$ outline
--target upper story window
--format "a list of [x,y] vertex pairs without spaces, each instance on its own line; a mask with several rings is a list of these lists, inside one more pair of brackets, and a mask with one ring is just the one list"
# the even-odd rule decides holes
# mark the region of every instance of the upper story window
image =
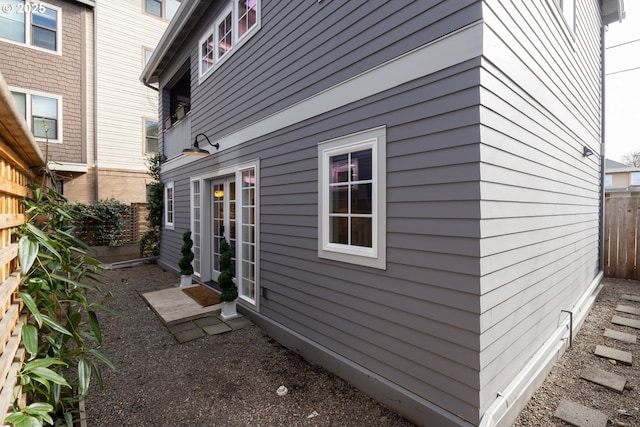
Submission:
[[232,0],[215,19],[212,27],[208,28],[204,36],[200,39],[199,48],[200,75],[201,79],[239,48],[260,26],[260,0]]
[[0,38],[8,41],[57,53],[61,53],[61,9],[49,5],[21,0],[6,0],[0,10]]
[[182,0],[144,0],[145,12],[155,16],[169,20],[171,20],[175,14]]
[[604,177],[604,186],[607,187],[612,187],[613,185],[613,176],[609,174],[606,174]]
[[318,253],[319,257],[384,269],[386,268],[386,131],[384,127],[371,130],[324,142],[318,145],[319,163],[319,242]]
[[640,185],[640,172],[634,172],[630,174],[630,185],[635,186]]
[[20,90],[12,90],[12,95],[23,115],[29,125],[34,136],[38,140],[43,141],[48,138],[49,142],[61,142],[62,138],[61,119],[61,97],[53,95]]

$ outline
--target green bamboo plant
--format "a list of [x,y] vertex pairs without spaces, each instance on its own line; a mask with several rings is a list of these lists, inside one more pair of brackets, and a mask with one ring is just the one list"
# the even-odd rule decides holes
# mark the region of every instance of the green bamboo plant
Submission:
[[96,348],[102,343],[102,335],[96,312],[101,306],[90,301],[93,292],[99,292],[98,282],[101,269],[99,262],[87,254],[87,246],[73,234],[69,224],[78,213],[69,207],[65,198],[53,190],[32,186],[32,198],[23,200],[28,221],[15,232],[19,248],[19,261],[22,277],[19,295],[30,313],[29,322],[22,327],[22,340],[28,356],[20,372],[20,380],[29,405],[21,408],[14,404],[14,410],[5,420],[16,426],[33,426],[46,424],[72,426],[77,416],[77,404],[87,393],[93,376],[102,387],[101,362],[112,368],[113,364],[108,357]]

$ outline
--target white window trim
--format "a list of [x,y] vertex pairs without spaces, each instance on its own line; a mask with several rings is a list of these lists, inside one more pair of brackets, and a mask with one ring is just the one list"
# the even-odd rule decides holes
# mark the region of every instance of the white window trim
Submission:
[[[386,270],[386,127],[382,126],[342,137],[318,143],[318,164],[319,205],[318,256],[322,258]],[[331,156],[365,149],[372,149],[372,194],[373,200],[372,211],[373,215],[372,222],[372,248],[366,248],[330,243],[329,238],[329,217],[328,213],[329,199],[329,160]]]
[[[202,261],[201,257],[202,251],[203,220],[203,180],[199,179],[190,179],[190,195],[189,193],[191,209],[190,210],[190,229],[192,232],[195,241],[196,228],[195,225],[195,215],[194,210],[199,208],[200,218],[200,227],[198,231],[200,244],[198,254],[196,254],[194,250],[194,275],[197,277],[201,277],[202,265]],[[194,200],[194,184],[198,183],[198,189],[199,203],[196,207]]]
[[[26,95],[26,115],[25,119],[28,127],[33,134],[32,123],[32,105],[31,96],[37,96],[45,97],[57,100],[58,114],[57,120],[58,124],[57,134],[57,138],[48,138],[49,143],[63,143],[63,99],[61,95],[38,91],[9,86],[9,91],[14,92],[21,93]],[[39,142],[47,142],[47,138],[34,136],[35,140]]]
[[[200,40],[198,47],[199,73],[199,83],[201,83],[207,78],[220,66],[246,43],[261,27],[261,0],[257,0],[256,11],[256,23],[253,27],[240,37],[238,29],[238,0],[231,0],[216,16],[213,25],[207,28]],[[218,53],[216,48],[218,33],[217,34],[218,25],[231,10],[232,16],[232,47],[223,57],[218,57]],[[214,43],[214,63],[207,71],[203,72],[202,67],[202,43],[213,33]]]
[[[19,46],[30,48],[38,51],[56,55],[62,55],[62,30],[63,32],[62,23],[62,8],[43,2],[38,2],[34,4],[41,4],[48,8],[57,11],[56,42],[56,51],[33,45],[31,35],[32,34],[31,27],[31,11],[25,13],[25,43],[13,40],[0,37],[1,41]],[[30,2],[25,0],[25,4]]]
[[[172,230],[175,228],[175,194],[174,181],[170,181],[165,184],[164,193],[164,212],[165,228]],[[172,217],[172,221],[169,221],[169,207],[167,202],[168,198],[168,190],[171,189],[172,193],[172,211],[171,209]]]

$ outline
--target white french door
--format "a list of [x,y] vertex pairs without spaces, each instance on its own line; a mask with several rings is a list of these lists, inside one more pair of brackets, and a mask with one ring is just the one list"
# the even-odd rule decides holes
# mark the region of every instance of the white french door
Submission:
[[235,265],[236,247],[236,191],[235,176],[230,176],[219,179],[213,180],[211,188],[212,192],[211,199],[213,204],[212,209],[212,254],[213,258],[212,267],[213,268],[212,275],[213,280],[217,280],[220,270],[220,246],[223,239],[226,239],[232,250],[232,264]]

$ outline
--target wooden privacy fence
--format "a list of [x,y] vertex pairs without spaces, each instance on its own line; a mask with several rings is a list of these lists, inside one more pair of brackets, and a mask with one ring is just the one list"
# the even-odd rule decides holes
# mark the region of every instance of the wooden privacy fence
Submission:
[[25,219],[24,211],[21,201],[27,194],[26,184],[28,177],[3,159],[0,159],[0,318],[0,421],[3,421],[17,397],[21,406],[25,404],[25,399],[18,384],[18,374],[24,359],[25,352],[21,344],[21,332],[22,326],[26,321],[26,315],[21,313],[22,309],[21,299],[16,298],[20,281],[17,257],[18,252],[17,243],[12,242],[12,233],[13,229],[23,223]]
[[608,193],[605,198],[604,253],[605,276],[610,277],[640,280],[640,253],[639,249],[640,237],[640,192],[623,192],[621,193]]

